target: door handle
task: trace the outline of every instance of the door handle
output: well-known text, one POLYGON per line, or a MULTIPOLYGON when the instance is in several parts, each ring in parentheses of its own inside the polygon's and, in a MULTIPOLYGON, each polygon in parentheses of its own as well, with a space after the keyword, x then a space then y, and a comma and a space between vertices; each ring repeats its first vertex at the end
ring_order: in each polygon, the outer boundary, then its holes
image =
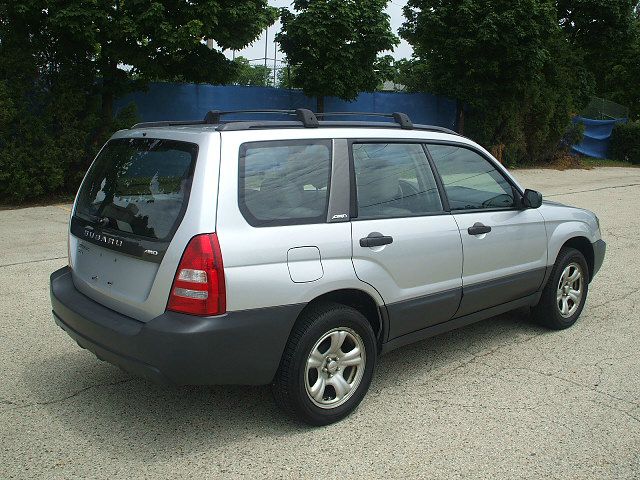
POLYGON ((361 247, 370 247, 381 246, 393 243, 393 237, 389 236, 385 236, 378 232, 372 232, 366 237, 360 239, 359 243, 361 247))
POLYGON ((491 227, 483 224, 479 222, 476 222, 473 226, 469 227, 467 231, 471 235, 476 235, 485 234, 491 232, 491 227))

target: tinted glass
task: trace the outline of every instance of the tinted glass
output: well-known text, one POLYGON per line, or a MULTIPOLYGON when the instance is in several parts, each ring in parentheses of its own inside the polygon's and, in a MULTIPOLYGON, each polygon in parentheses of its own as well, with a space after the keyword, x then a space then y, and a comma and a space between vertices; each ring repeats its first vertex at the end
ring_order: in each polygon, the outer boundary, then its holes
POLYGON ((359 143, 353 145, 353 154, 356 179, 358 206, 358 218, 384 218, 422 215, 442 211, 442 206, 435 180, 422 145, 414 144, 359 143))
POLYGON ((428 148, 442 178, 451 210, 494 208, 508 208, 514 206, 514 195, 512 187, 503 176, 490 162, 474 151, 461 147, 442 145, 429 145, 428 148))
POLYGON ((109 142, 101 152, 90 169, 79 193, 75 215, 105 228, 153 239, 166 239, 173 234, 188 200, 192 174, 197 155, 197 144, 158 139, 117 139, 109 142))
POLYGON ((327 213, 329 176, 331 163, 331 141, 274 141, 245 144, 241 149, 239 175, 239 201, 241 210, 249 223, 255 226, 281 225, 325 222, 327 213))

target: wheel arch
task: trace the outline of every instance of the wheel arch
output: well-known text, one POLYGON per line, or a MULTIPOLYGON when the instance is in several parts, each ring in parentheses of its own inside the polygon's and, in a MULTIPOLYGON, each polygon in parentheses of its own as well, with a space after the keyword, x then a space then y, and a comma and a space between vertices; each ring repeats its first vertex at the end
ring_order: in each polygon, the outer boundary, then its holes
POLYGON ((311 308, 319 303, 337 303, 351 307, 358 311, 369 321, 377 340, 379 352, 388 329, 388 322, 385 304, 380 304, 372 295, 363 290, 351 288, 344 288, 330 291, 317 296, 308 303, 298 316, 296 322, 311 308))
POLYGON ((595 261, 595 256, 592 243, 587 237, 581 235, 577 235, 569 238, 562 243, 555 252, 553 259, 553 263, 550 264, 548 268, 549 273, 558 260, 558 256, 563 248, 573 248, 579 251, 584 257, 587 262, 587 266, 589 269, 589 283, 593 277, 593 273, 595 261))
MULTIPOLYGON (((576 236, 565 241, 560 250, 567 247, 576 249, 582 253, 586 260, 589 271, 589 283, 593 277, 594 265, 595 260, 593 246, 589 239, 583 236, 576 236)), ((554 264, 557 259, 557 255, 556 254, 556 260, 554 260, 554 264)))

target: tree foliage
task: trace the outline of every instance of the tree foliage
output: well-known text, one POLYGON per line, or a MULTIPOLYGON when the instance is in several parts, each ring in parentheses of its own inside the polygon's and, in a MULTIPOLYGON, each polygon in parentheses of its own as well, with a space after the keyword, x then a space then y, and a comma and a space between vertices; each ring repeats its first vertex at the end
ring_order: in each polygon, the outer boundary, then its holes
POLYGON ((618 160, 630 162, 634 164, 640 165, 640 121, 636 121, 623 124, 618 124, 614 127, 611 138, 610 151, 611 157, 618 160))
POLYGON ((281 11, 282 30, 276 37, 281 49, 286 55, 290 63, 296 67, 293 84, 301 87, 307 95, 318 98, 318 110, 323 111, 323 97, 328 96, 336 96, 345 100, 354 100, 360 91, 374 91, 380 80, 374 68, 379 52, 391 49, 398 43, 398 38, 392 33, 388 15, 383 12, 388 0, 372 0, 365 2, 354 0, 295 0, 293 4, 293 12, 286 8, 281 11))
MULTIPOLYGON (((88 2, 84 0, 68 0, 63 3, 48 0, 46 25, 63 45, 71 50, 82 49, 76 54, 90 59, 102 81, 101 87, 103 115, 110 119, 113 98, 132 88, 130 78, 133 74, 138 79, 160 79, 169 77, 194 82, 223 83, 233 75, 232 65, 220 50, 207 48, 202 39, 213 39, 220 48, 242 49, 257 37, 264 28, 276 20, 276 10, 267 6, 267 0, 239 1, 221 0, 161 1, 136 1, 114 0, 103 2, 88 2)), ((32 0, 43 11, 42 1, 32 0)))
POLYGON ((272 69, 262 64, 252 66, 247 58, 240 56, 233 60, 235 69, 230 83, 237 85, 252 86, 273 86, 273 78, 272 69))
POLYGON ((640 113, 640 42, 640 3, 636 0, 559 0, 558 5, 560 22, 574 51, 580 52, 584 60, 584 65, 594 84, 594 90, 597 95, 629 107, 633 116, 638 117, 640 113))
POLYGON ((489 147, 504 144, 509 161, 535 161, 550 156, 570 119, 570 115, 585 98, 585 92, 578 79, 581 68, 580 58, 573 54, 559 24, 555 3, 551 0, 466 0, 451 2, 436 0, 410 0, 404 10, 407 21, 401 29, 401 35, 413 45, 417 60, 406 65, 409 86, 414 90, 418 84, 429 91, 454 98, 468 106, 467 132, 489 147))
POLYGON ((237 67, 217 49, 207 49, 203 39, 214 39, 220 48, 240 49, 256 38, 264 27, 274 22, 278 11, 268 6, 267 0, 155 0, 139 1, 117 0, 97 1, 75 0, 0 0, 0 200, 19 201, 40 196, 74 191, 84 170, 101 144, 122 121, 130 122, 136 113, 129 108, 113 119, 113 101, 118 96, 144 87, 148 81, 166 79, 198 82, 221 83, 229 81, 237 67))

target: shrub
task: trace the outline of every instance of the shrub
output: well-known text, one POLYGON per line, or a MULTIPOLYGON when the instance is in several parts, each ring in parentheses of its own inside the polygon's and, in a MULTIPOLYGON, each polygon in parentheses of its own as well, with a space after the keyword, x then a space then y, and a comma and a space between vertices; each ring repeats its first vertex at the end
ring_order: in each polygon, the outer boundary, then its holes
POLYGON ((640 121, 637 121, 624 124, 617 124, 613 130, 610 143, 610 155, 614 160, 627 161, 636 164, 640 164, 640 121))
POLYGON ((53 94, 39 95, 29 104, 10 92, 0 84, 0 202, 18 204, 26 201, 46 198, 52 196, 73 194, 77 189, 86 169, 99 149, 114 130, 127 127, 136 122, 137 114, 134 105, 123 109, 111 124, 101 128, 97 100, 69 90, 59 90, 53 94), (17 102, 18 108, 13 107, 17 102))

